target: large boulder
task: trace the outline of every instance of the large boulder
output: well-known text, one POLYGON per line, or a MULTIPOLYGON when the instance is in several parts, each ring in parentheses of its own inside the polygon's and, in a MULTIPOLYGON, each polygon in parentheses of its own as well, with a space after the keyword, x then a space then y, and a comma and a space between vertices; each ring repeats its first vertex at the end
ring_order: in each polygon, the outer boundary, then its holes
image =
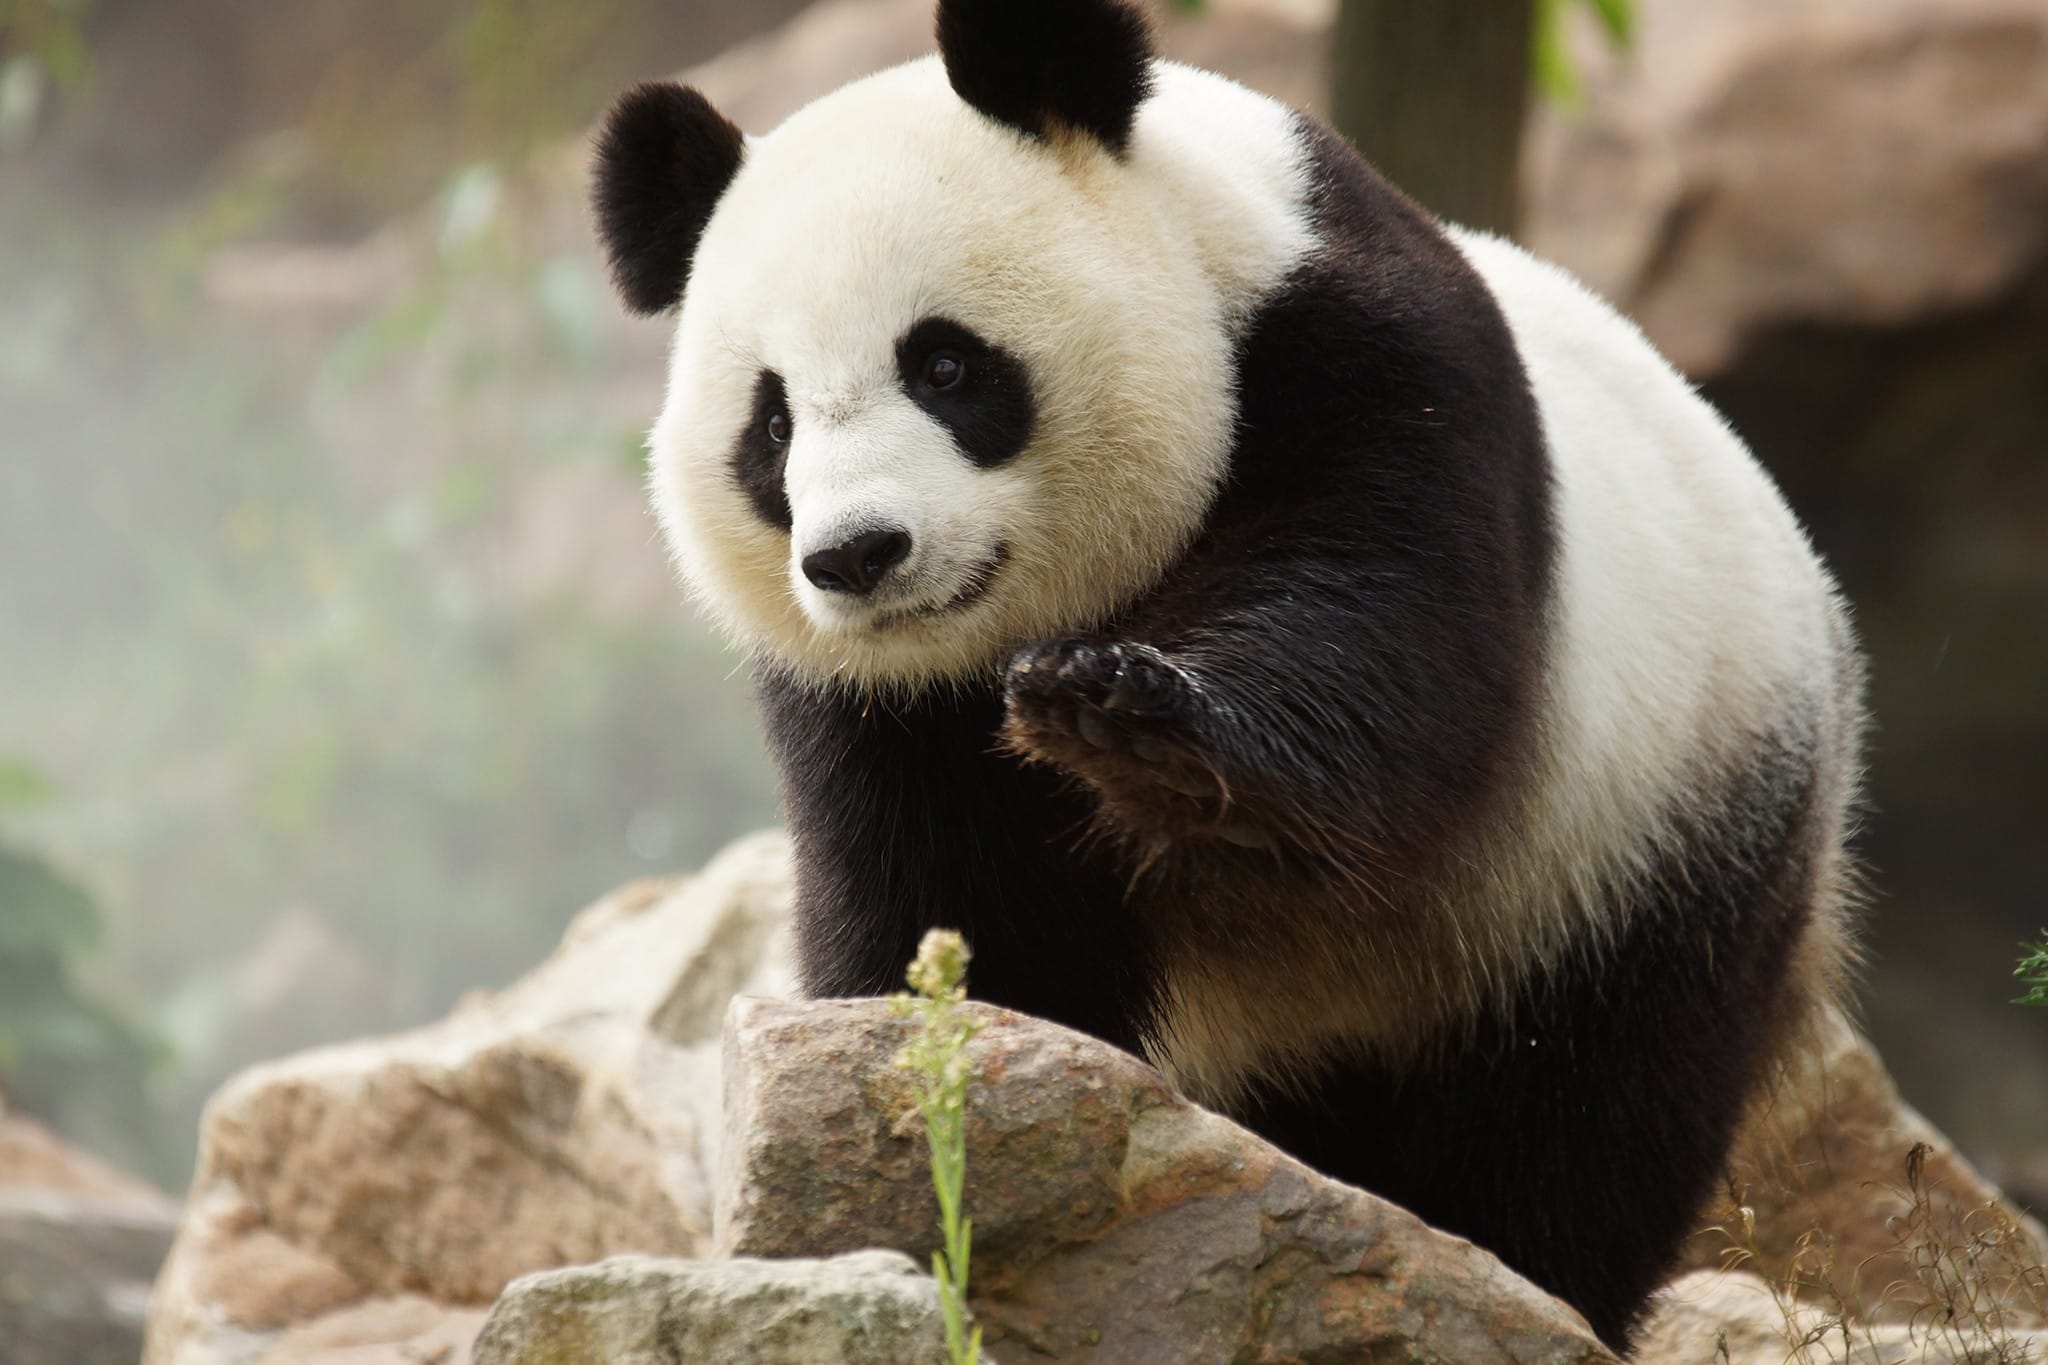
POLYGON ((787 855, 780 835, 738 842, 685 884, 633 884, 579 915, 555 955, 507 991, 470 998, 443 1024, 393 1038, 318 1051, 244 1073, 209 1104, 189 1215, 159 1284, 148 1357, 157 1365, 237 1360, 314 1360, 325 1349, 411 1346, 445 1334, 452 1314, 465 1342, 505 1284, 521 1274, 630 1252, 689 1257, 708 1250, 719 1121, 719 1017, 734 991, 786 991, 787 855))
MULTIPOLYGON (((968 1005, 983 1026, 968 1050, 974 1074, 966 1115, 969 1207, 974 1229, 971 1298, 994 1355, 1081 1362, 1382 1359, 1531 1365, 1612 1360, 1575 1313, 1466 1241, 1434 1230, 1399 1207, 1314 1173, 1238 1126, 1177 1096, 1154 1069, 1093 1038, 990 1006, 968 1005)), ((906 1074, 893 1063, 910 1027, 880 1001, 779 1002, 738 1000, 727 1022, 727 1148, 718 1204, 720 1250, 746 1256, 822 1255, 876 1244, 929 1256, 938 1226, 925 1142, 906 1074)))
POLYGON ((66 1144, 42 1125, 0 1107, 0 1358, 12 1365, 132 1365, 141 1348, 150 1284, 169 1249, 177 1224, 177 1207, 153 1188, 66 1144))
POLYGON ((1537 249, 1566 263, 1637 319, 1663 350, 1694 378, 1713 378, 1745 365, 1762 342, 1792 326, 1892 329, 1980 308, 2023 291, 2048 261, 2048 11, 2033 0, 1731 0, 1709 5, 1659 0, 1643 5, 1636 44, 1626 59, 1588 50, 1596 69, 1585 108, 1548 111, 1533 140, 1527 234, 1537 249))

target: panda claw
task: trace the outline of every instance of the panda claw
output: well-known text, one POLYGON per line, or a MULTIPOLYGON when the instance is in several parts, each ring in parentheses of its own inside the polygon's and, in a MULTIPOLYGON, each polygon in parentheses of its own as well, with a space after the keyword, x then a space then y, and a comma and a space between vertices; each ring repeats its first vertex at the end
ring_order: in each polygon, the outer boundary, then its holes
POLYGON ((1079 733, 1084 740, 1098 749, 1112 750, 1118 747, 1117 738, 1108 722, 1094 711, 1084 709, 1077 712, 1075 716, 1079 733))
POLYGON ((1129 747, 1134 755, 1150 763, 1161 764, 1167 761, 1170 756, 1169 750, 1157 741, 1146 737, 1135 737, 1130 742, 1129 747))

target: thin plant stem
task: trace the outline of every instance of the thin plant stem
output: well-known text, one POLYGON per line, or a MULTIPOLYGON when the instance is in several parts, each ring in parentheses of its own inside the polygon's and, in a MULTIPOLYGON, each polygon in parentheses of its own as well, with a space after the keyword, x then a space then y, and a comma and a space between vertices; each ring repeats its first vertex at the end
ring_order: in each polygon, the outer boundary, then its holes
POLYGON ((914 1032, 896 1058, 896 1065, 910 1073, 926 1129, 932 1182, 937 1199, 942 1246, 933 1252, 933 1270, 938 1286, 950 1365, 977 1365, 983 1334, 967 1305, 972 1222, 964 1216, 965 1146, 965 1096, 970 1070, 964 1050, 980 1025, 957 1008, 965 999, 964 977, 969 953, 963 938, 953 930, 928 931, 907 974, 913 994, 894 997, 895 1013, 913 1021, 914 1032))

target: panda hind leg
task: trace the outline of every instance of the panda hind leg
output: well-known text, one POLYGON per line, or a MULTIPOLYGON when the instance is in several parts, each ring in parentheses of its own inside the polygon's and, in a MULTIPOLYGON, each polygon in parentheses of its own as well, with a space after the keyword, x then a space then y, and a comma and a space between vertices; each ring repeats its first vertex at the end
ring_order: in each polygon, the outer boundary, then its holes
POLYGON ((1330 1062, 1307 1086, 1258 1092, 1239 1112, 1245 1124, 1319 1170, 1400 1203, 1434 1225, 1469 1238, 1580 1310, 1601 1338, 1621 1350, 1649 1299, 1666 1277, 1722 1176, 1738 1122, 1777 1062, 1798 1016, 1818 998, 1801 938, 1813 930, 1825 841, 1840 838, 1800 760, 1780 748, 1761 757, 1757 776, 1714 818, 1701 820, 1677 853, 1618 910, 1620 931, 1601 948, 1567 956, 1521 983, 1511 1002, 1432 1050, 1427 1064, 1396 1067, 1355 1058, 1330 1062))

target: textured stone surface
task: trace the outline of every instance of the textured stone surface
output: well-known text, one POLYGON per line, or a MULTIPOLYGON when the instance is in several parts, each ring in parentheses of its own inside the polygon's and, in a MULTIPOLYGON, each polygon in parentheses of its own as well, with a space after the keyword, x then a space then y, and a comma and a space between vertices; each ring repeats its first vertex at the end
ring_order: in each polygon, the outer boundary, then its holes
POLYGON ((151 1187, 73 1148, 32 1120, 0 1110, 0 1360, 10 1365, 132 1365, 141 1348, 150 1284, 169 1248, 177 1222, 176 1206, 151 1187))
POLYGON ((749 1260, 699 1262, 623 1257, 586 1267, 536 1274, 513 1283, 496 1305, 475 1346, 475 1365, 672 1365, 676 1362, 730 1362, 734 1365, 899 1365, 944 1359, 944 1337, 935 1282, 901 1253, 868 1250, 827 1259, 749 1260))
POLYGON ((1644 5, 1637 49, 1625 62, 1604 58, 1585 111, 1547 118, 1533 149, 1529 234, 1536 249, 1566 262, 1640 321, 1657 344, 1696 378, 1719 373, 1757 336, 1793 323, 1883 327, 1978 306, 2013 290, 2042 265, 2048 242, 2048 9, 2034 0, 1729 0, 1709 5, 1666 0, 1644 5))
POLYGON ((209 1106, 189 1216, 159 1286, 149 1345, 152 1362, 211 1362, 255 1339, 275 1360, 316 1358, 284 1333, 349 1308, 357 1337, 375 1320, 422 1331, 405 1305, 418 1301, 458 1312, 486 1307, 516 1275, 624 1252, 695 1256, 708 1246, 718 1113, 718 1017, 734 990, 786 990, 787 857, 779 835, 738 842, 685 886, 632 885, 580 915, 555 955, 506 992, 469 999, 444 1023, 408 1035, 319 1051, 255 1069, 228 1085, 209 1106))
MULTIPOLYGON (((972 1289, 991 1352, 1099 1362, 1398 1358, 1465 1365, 1610 1360, 1574 1313, 1465 1241, 1435 1231, 1396 1206, 1318 1176, 1233 1124, 1180 1099, 1151 1068, 1095 1040, 1046 1023, 977 1004, 985 1027, 970 1048, 976 1079, 968 1101, 968 1199, 975 1230, 972 1289)), ((718 1201, 720 1248, 736 1255, 823 1255, 876 1244, 928 1255, 936 1219, 921 1128, 894 1057, 905 1031, 881 1001, 785 1003, 739 999, 727 1020, 727 1145, 718 1201)))

